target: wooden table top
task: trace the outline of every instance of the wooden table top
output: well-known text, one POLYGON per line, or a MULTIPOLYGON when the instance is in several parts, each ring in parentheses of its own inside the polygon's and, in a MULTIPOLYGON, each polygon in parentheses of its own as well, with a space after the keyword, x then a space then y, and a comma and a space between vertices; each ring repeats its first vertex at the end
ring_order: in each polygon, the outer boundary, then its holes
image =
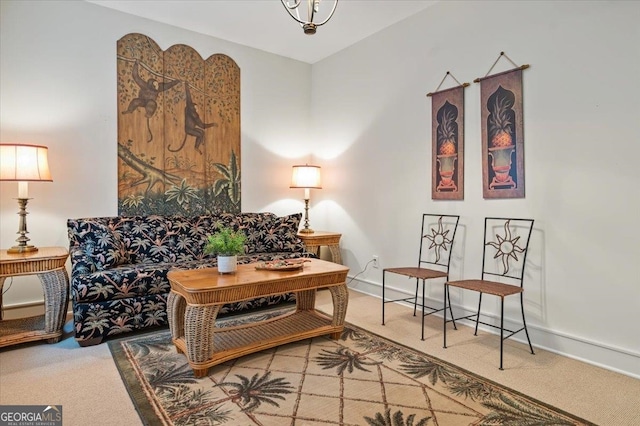
POLYGON ((335 285, 344 284, 349 267, 318 259, 309 259, 302 269, 290 271, 258 270, 255 263, 239 265, 236 274, 219 274, 218 268, 208 268, 188 270, 171 270, 167 276, 171 284, 172 291, 181 294, 190 304, 205 304, 238 301, 247 299, 275 294, 319 288, 335 285))
POLYGON ((298 233, 297 236, 303 240, 306 244, 313 243, 319 245, 325 245, 338 244, 340 240, 342 234, 340 233, 325 231, 315 231, 312 233, 298 233))
POLYGON ((37 273, 41 273, 64 268, 68 255, 67 249, 61 247, 41 247, 36 252, 16 253, 8 253, 7 250, 0 250, 0 277, 24 275, 29 275, 37 273))
POLYGON ((26 262, 30 261, 64 257, 65 259, 68 254, 67 250, 62 247, 40 247, 37 251, 33 252, 19 253, 8 253, 6 249, 0 250, 0 262, 26 262))

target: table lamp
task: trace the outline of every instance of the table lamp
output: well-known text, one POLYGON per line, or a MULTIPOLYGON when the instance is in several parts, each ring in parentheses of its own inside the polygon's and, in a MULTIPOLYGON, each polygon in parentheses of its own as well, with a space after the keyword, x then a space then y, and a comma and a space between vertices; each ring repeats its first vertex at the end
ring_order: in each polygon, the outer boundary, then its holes
POLYGON ((7 249, 8 253, 22 253, 35 252, 39 248, 28 244, 30 239, 25 235, 28 234, 26 220, 27 213, 26 208, 28 201, 28 182, 45 181, 52 181, 47 158, 48 148, 44 146, 25 144, 7 144, 0 144, 0 181, 18 181, 18 194, 19 214, 20 218, 17 245, 7 249))
POLYGON ((308 212, 310 195, 310 189, 322 189, 321 180, 320 167, 311 165, 294 165, 292 171, 292 176, 290 188, 302 188, 305 190, 304 195, 305 205, 304 228, 298 232, 302 233, 312 233, 314 232, 309 226, 308 212))

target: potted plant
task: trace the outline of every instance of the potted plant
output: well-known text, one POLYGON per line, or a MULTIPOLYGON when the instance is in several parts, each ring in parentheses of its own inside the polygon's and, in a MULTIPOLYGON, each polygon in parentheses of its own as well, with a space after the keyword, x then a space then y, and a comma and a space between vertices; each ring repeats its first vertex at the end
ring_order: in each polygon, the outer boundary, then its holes
POLYGON ((218 273, 234 273, 237 269, 237 255, 244 254, 244 245, 246 238, 245 234, 241 231, 235 231, 228 227, 221 227, 218 232, 208 236, 208 240, 203 250, 207 254, 217 255, 218 273))

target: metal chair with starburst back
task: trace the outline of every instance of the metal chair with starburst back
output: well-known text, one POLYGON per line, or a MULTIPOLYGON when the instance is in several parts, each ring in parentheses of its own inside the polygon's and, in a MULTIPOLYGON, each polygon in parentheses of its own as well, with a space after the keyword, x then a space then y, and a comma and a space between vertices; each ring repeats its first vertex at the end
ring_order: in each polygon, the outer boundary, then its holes
POLYGON ((523 285, 528 248, 534 223, 534 219, 525 219, 485 217, 483 258, 481 279, 468 279, 445 282, 443 299, 445 308, 448 304, 451 319, 447 319, 447 311, 444 312, 443 334, 444 348, 447 347, 446 337, 447 323, 462 320, 470 320, 475 322, 475 335, 477 336, 478 324, 482 324, 493 328, 500 329, 500 370, 503 370, 503 354, 504 340, 522 331, 525 332, 531 354, 535 354, 533 348, 526 325, 524 306, 524 289, 523 285), (476 313, 457 318, 452 315, 450 291, 451 287, 479 292, 478 309, 476 313), (522 327, 516 330, 504 329, 504 298, 512 295, 520 295, 520 308, 522 316, 522 327), (480 314, 483 293, 500 297, 500 325, 481 321, 480 314))
MULTIPOLYGON (((382 325, 385 325, 385 304, 396 302, 412 302, 414 309, 414 317, 418 306, 422 308, 421 333, 421 339, 424 340, 424 317, 441 311, 445 308, 439 307, 435 308, 427 305, 425 288, 427 280, 441 279, 448 280, 453 246, 460 216, 452 215, 428 214, 423 214, 419 253, 417 267, 393 267, 383 269, 382 292, 382 325), (415 294, 410 297, 403 297, 386 300, 386 274, 393 274, 405 276, 409 278, 415 278, 415 294), (419 285, 422 281, 422 296, 421 303, 418 302, 419 285), (428 312, 424 313, 426 308, 428 312)), ((395 296, 402 293, 406 294, 405 290, 393 288, 395 296)))

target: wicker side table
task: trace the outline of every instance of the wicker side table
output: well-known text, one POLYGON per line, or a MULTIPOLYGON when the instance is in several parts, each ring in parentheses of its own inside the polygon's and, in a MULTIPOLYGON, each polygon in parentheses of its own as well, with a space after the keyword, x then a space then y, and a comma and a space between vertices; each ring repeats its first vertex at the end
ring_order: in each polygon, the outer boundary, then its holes
POLYGON ((331 254, 331 260, 335 263, 342 264, 342 259, 339 244, 342 235, 339 233, 323 231, 316 231, 312 233, 297 233, 298 237, 304 242, 307 251, 314 254, 319 255, 319 250, 321 246, 327 246, 331 254))
POLYGON ((40 340, 45 340, 49 343, 55 343, 59 341, 62 335, 62 329, 65 319, 69 296, 69 280, 65 265, 68 254, 67 249, 60 247, 44 247, 35 252, 15 254, 10 254, 5 250, 0 250, 0 347, 40 340), (2 320, 2 289, 6 278, 24 275, 37 275, 42 284, 45 302, 45 314, 39 316, 9 320, 2 320))

